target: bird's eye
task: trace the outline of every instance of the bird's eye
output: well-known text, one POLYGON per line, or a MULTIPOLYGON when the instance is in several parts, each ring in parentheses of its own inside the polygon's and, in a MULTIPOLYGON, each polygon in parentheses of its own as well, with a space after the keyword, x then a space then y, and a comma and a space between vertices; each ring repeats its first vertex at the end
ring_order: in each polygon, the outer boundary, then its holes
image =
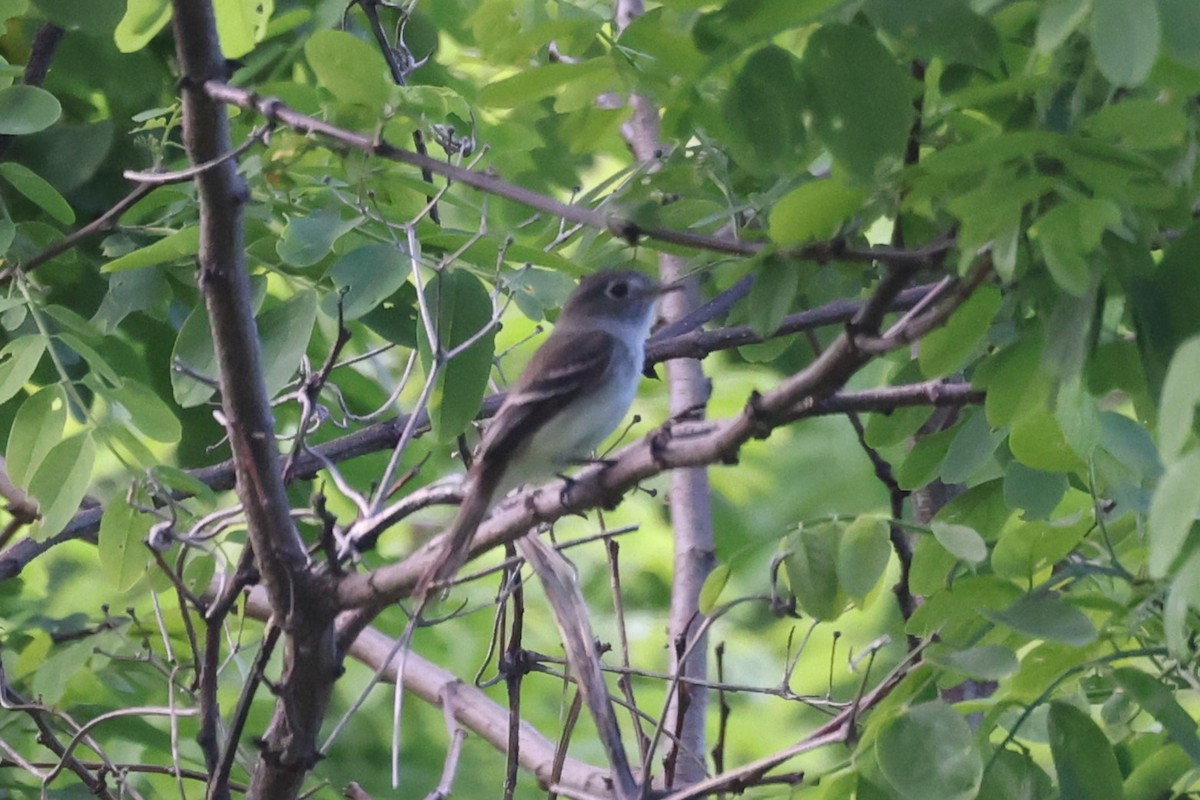
POLYGON ((629 293, 629 284, 625 281, 617 281, 611 284, 610 284, 607 290, 607 294, 614 299, 624 299, 629 293))

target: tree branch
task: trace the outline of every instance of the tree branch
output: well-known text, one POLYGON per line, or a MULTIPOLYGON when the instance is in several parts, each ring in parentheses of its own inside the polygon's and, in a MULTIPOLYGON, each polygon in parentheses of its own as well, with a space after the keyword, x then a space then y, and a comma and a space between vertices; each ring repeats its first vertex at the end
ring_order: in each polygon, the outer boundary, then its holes
MULTIPOLYGON (((672 676, 707 679, 707 638, 704 626, 705 617, 698 608, 703 584, 716 564, 710 484, 706 466, 671 471, 668 504, 673 535, 673 568, 667 629, 670 670, 672 676), (693 647, 685 654, 681 642, 693 642, 693 647)), ((707 690, 702 686, 680 683, 678 691, 672 692, 666 712, 666 728, 674 733, 666 759, 665 781, 668 788, 691 785, 705 777, 707 690)), ((703 417, 712 389, 704 373, 701 356, 666 360, 666 368, 671 418, 686 416, 703 417)), ((653 170, 662 150, 659 111, 646 95, 635 94, 628 99, 634 113, 621 129, 636 159, 653 170)), ((664 284, 675 284, 683 280, 683 289, 663 296, 660 311, 668 323, 684 320, 701 303, 696 278, 688 278, 684 260, 676 255, 664 253, 658 256, 659 277, 664 284)), ((644 12, 642 0, 617 0, 614 11, 619 30, 644 12)), ((642 765, 642 783, 648 782, 653 766, 648 761, 642 765)))
MULTIPOLYGON (((350 149, 427 170, 486 193, 506 198, 573 223, 608 232, 630 243, 646 238, 666 244, 732 255, 750 256, 762 251, 769 243, 758 241, 737 241, 686 231, 639 225, 636 221, 577 205, 565 203, 501 179, 489 172, 472 170, 399 147, 383 139, 352 132, 293 109, 275 98, 260 98, 250 91, 229 85, 221 80, 209 79, 202 84, 203 91, 213 100, 246 109, 301 133, 321 136, 350 149)), ((817 261, 879 262, 897 266, 927 266, 947 252, 953 245, 952 240, 939 240, 925 249, 912 250, 890 247, 853 248, 838 240, 779 250, 782 255, 797 259, 817 261)))
POLYGON ((200 208, 199 286, 209 315, 220 376, 222 405, 237 478, 236 487, 247 517, 248 533, 271 603, 285 637, 284 665, 274 715, 262 741, 262 751, 252 776, 249 798, 295 798, 315 758, 317 736, 341 662, 333 638, 333 612, 308 568, 305 547, 291 519, 274 436, 274 423, 263 379, 260 344, 253 314, 245 254, 242 208, 249 194, 236 169, 236 160, 222 157, 233 150, 225 108, 198 88, 224 77, 227 66, 219 45, 211 3, 174 0, 172 21, 177 55, 183 78, 183 140, 192 165, 212 164, 195 176, 200 208))
MULTIPOLYGON (((744 325, 707 331, 694 329, 665 339, 666 328, 651 338, 646 347, 646 367, 677 357, 703 357, 711 353, 830 325, 849 322, 864 306, 865 300, 845 299, 789 315, 774 334, 764 337, 744 325)), ((409 419, 403 415, 337 438, 298 455, 292 473, 292 478, 312 476, 328 463, 337 464, 356 457, 394 447, 409 419)), ((45 540, 21 539, 0 554, 0 581, 14 577, 30 562, 52 547, 79 538, 94 542, 103 508, 91 506, 80 511, 60 533, 45 540)), ((230 460, 215 465, 189 470, 188 474, 215 491, 230 490, 235 484, 234 462, 230 460)), ((901 291, 889 307, 888 311, 907 311, 934 289, 933 283, 901 291)), ((490 419, 503 401, 503 392, 484 398, 479 419, 490 419)), ((428 416, 422 411, 417 419, 414 434, 422 435, 429 430, 428 416)), ((713 309, 703 305, 697 312, 709 313, 713 309)), ((173 499, 183 499, 189 495, 176 493, 173 499)), ((910 253, 926 252, 920 247, 910 253)), ((697 318, 689 315, 691 325, 697 318)))

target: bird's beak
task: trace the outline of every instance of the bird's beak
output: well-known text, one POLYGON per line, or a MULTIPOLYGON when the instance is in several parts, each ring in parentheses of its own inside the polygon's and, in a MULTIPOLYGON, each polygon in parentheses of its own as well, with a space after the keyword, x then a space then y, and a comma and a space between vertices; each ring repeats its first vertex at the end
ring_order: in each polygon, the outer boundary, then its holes
POLYGON ((655 294, 660 296, 666 294, 676 291, 683 290, 686 286, 686 278, 664 284, 660 284, 656 289, 655 294))

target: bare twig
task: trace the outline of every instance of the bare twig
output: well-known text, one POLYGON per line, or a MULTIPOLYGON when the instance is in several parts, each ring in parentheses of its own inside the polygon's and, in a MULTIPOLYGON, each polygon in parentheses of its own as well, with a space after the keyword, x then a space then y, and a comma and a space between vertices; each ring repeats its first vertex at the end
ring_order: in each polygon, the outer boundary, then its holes
POLYGON ((58 241, 45 250, 21 263, 0 270, 0 286, 10 281, 17 270, 28 273, 72 249, 84 240, 96 234, 110 230, 122 214, 158 187, 147 184, 139 184, 127 195, 94 220, 58 241))
POLYGON ((127 170, 123 173, 123 178, 136 183, 155 187, 190 181, 203 173, 229 161, 235 160, 254 146, 265 142, 271 125, 263 125, 252 131, 245 141, 234 149, 217 156, 209 161, 176 171, 150 172, 127 170))

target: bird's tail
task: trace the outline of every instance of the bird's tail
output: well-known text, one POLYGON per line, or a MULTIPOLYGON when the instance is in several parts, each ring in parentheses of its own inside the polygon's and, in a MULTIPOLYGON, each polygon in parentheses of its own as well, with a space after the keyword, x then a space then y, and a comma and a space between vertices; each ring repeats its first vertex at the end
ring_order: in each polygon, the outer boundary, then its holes
POLYGON ((468 558, 471 540, 476 530, 491 506, 491 502, 499 487, 503 471, 491 468, 482 457, 476 461, 467 475, 467 491, 457 514, 447 532, 443 535, 440 549, 432 564, 417 584, 414 596, 419 599, 427 597, 433 587, 451 579, 468 558))

